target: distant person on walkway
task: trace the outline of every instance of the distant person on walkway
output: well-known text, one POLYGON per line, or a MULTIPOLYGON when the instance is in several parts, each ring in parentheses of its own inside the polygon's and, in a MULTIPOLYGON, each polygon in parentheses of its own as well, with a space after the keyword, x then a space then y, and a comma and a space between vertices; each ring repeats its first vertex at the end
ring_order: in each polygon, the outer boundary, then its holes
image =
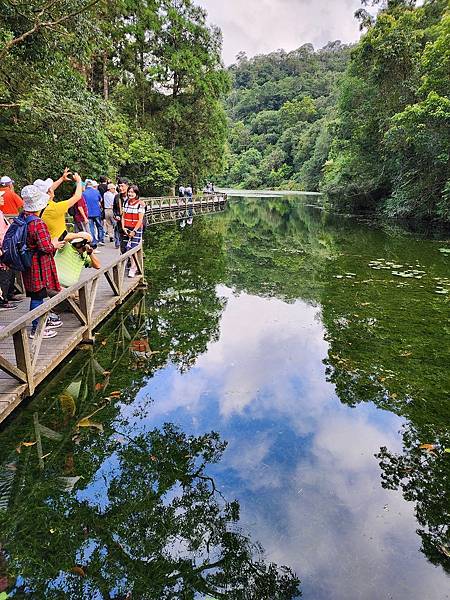
MULTIPOLYGON (((1 251, 4 235, 8 229, 9 225, 4 216, 2 210, 0 210, 0 311, 9 311, 17 308, 17 303, 7 301, 14 295, 15 271, 4 265, 1 261, 1 251)), ((0 191, 0 208, 3 207, 4 201, 4 192, 0 191)))
POLYGON ((0 192, 3 192, 3 196, 4 204, 3 202, 2 212, 6 215, 18 215, 19 211, 23 206, 23 202, 21 197, 14 191, 14 181, 8 176, 3 176, 0 180, 0 192))
POLYGON ((93 253, 93 248, 89 245, 92 240, 91 233, 81 232, 79 233, 69 233, 65 239, 65 246, 56 253, 55 260, 59 282, 62 287, 69 287, 79 282, 82 271, 86 268, 100 269, 101 265, 98 259, 93 253))
POLYGON ((180 186, 178 191, 178 195, 180 198, 184 198, 185 194, 185 188, 184 186, 180 186))
POLYGON ((86 182, 86 188, 83 193, 83 197, 86 202, 88 210, 88 215, 90 230, 93 240, 92 246, 95 250, 98 245, 104 245, 104 231, 102 221, 102 209, 101 202, 102 200, 100 192, 94 187, 97 185, 95 181, 88 179, 86 182))
POLYGON ((112 183, 108 184, 108 188, 103 197, 103 201, 105 214, 105 224, 106 232, 109 237, 110 242, 114 241, 115 235, 115 226, 116 222, 114 218, 113 207, 114 203, 114 199, 116 195, 116 186, 112 183))
MULTIPOLYGON (((32 254, 31 266, 22 273, 23 281, 27 296, 30 297, 30 311, 41 305, 47 296, 49 290, 60 291, 60 285, 58 279, 54 257, 55 252, 64 246, 64 242, 56 238, 51 239, 48 227, 39 215, 46 206, 50 199, 49 195, 44 193, 37 187, 29 184, 22 189, 21 194, 24 204, 24 217, 35 217, 28 223, 27 232, 27 245, 32 254)), ((62 321, 48 318, 43 338, 53 338, 56 334, 55 329, 62 325, 62 321)), ((32 322, 30 337, 34 338, 38 324, 38 318, 32 322)))
POLYGON ((115 223, 115 247, 120 248, 121 230, 121 219, 123 210, 123 206, 127 199, 127 195, 128 191, 129 183, 128 179, 124 178, 119 178, 118 183, 118 192, 114 199, 113 208, 113 212, 115 223))
MULTIPOLYGON (((122 229, 121 242, 121 252, 122 254, 142 243, 143 228, 143 224, 145 213, 145 203, 140 198, 139 188, 135 185, 131 185, 128 189, 128 196, 123 208, 121 222, 122 229)), ((133 278, 136 274, 136 268, 132 262, 128 276, 133 278)))
POLYGON ((187 199, 192 199, 193 193, 193 191, 191 186, 187 186, 185 189, 185 196, 189 198, 187 199))
POLYGON ((107 177, 103 176, 102 175, 99 179, 98 191, 99 191, 102 197, 103 198, 104 198, 104 194, 108 191, 108 181, 107 177))
POLYGON ((74 226, 75 232, 85 232, 89 233, 90 231, 88 216, 88 210, 86 202, 83 196, 76 203, 72 208, 73 212, 74 226))
POLYGON ((38 179, 32 184, 40 190, 42 194, 48 195, 49 199, 48 203, 43 209, 39 215, 47 226, 52 239, 62 239, 67 232, 66 227, 66 216, 70 208, 76 204, 81 197, 82 192, 81 187, 81 177, 76 173, 72 175, 67 167, 61 177, 54 182, 50 177, 45 180, 38 179), (76 190, 72 197, 67 200, 57 201, 54 198, 54 194, 57 188, 64 182, 70 181, 73 179, 76 183, 76 190))

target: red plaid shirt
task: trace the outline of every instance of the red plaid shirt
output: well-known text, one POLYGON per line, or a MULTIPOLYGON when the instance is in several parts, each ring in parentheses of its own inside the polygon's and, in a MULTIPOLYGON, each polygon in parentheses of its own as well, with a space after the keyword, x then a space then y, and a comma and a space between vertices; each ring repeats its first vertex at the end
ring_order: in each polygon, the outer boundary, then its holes
MULTIPOLYGON (((52 244, 50 234, 46 224, 40 219, 36 219, 28 224, 28 231, 27 240, 28 248, 33 252, 31 267, 22 273, 23 283, 27 292, 37 292, 45 288, 60 291, 60 285, 58 279, 54 257, 55 249, 52 244)), ((28 212, 24 214, 28 217, 28 212)))

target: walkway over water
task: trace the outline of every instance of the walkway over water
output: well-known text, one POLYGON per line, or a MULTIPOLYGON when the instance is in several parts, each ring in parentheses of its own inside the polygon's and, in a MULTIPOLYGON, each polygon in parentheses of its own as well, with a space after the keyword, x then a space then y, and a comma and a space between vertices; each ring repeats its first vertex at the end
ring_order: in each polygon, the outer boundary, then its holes
POLYGON ((0 385, 0 422, 4 420, 24 398, 33 394, 36 387, 83 341, 89 342, 93 340, 93 330, 133 291, 143 282, 143 249, 138 247, 122 255, 111 244, 100 249, 99 259, 103 267, 99 270, 85 269, 79 283, 63 291, 37 308, 30 312, 29 307, 29 299, 24 299, 14 312, 0 312, 0 385), (42 336, 49 311, 56 311, 61 317, 63 324, 55 338, 44 340, 42 336), (132 278, 127 277, 126 266, 129 259, 137 265, 137 275, 132 278), (36 337, 32 340, 28 338, 31 322, 37 317, 39 321, 36 337))
POLYGON ((147 206, 146 215, 147 225, 181 220, 198 215, 223 211, 227 203, 227 195, 222 193, 215 193, 196 196, 190 198, 182 197, 143 198, 147 206))

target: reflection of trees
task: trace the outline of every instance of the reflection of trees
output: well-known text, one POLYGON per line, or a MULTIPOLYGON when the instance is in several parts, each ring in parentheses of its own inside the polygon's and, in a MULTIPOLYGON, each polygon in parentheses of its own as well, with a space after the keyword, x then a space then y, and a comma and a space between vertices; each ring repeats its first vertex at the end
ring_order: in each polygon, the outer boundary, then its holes
POLYGON ((238 290, 258 295, 273 296, 289 301, 301 298, 306 301, 318 302, 326 263, 334 255, 333 239, 325 227, 325 218, 324 214, 306 207, 302 199, 252 199, 248 198, 243 202, 231 202, 227 214, 227 253, 228 257, 227 278, 229 283, 238 290))
POLYGON ((450 573, 450 457, 444 450, 450 447, 450 435, 448 431, 437 436, 434 427, 424 427, 421 431, 408 424, 403 430, 403 454, 395 454, 388 451, 386 447, 381 448, 377 456, 380 460, 383 487, 390 489, 401 489, 405 499, 415 503, 415 514, 420 526, 418 533, 422 540, 422 551, 433 564, 442 566, 450 573), (426 448, 422 448, 424 440, 433 442, 426 448))
MULTIPOLYGON (((298 581, 289 569, 264 564, 260 548, 238 529, 239 504, 223 502, 206 470, 207 464, 219 461, 225 445, 214 432, 198 437, 188 437, 172 425, 166 425, 163 430, 131 435, 127 429, 103 439, 96 458, 102 463, 93 480, 86 469, 76 470, 85 478, 77 483, 77 492, 62 490, 60 477, 64 470, 59 460, 49 461, 41 478, 32 469, 22 472, 22 492, 6 512, 0 512, 1 539, 6 551, 9 573, 22 576, 13 589, 13 597, 60 598, 131 598, 159 600, 165 598, 192 598, 210 596, 218 598, 290 599, 298 596, 298 581)), ((82 435, 88 442, 77 450, 76 463, 82 465, 93 460, 88 438, 98 439, 99 434, 86 431, 82 435)), ((34 451, 28 448, 30 462, 34 451)))
POLYGON ((404 431, 404 453, 397 456, 384 447, 380 452, 383 485, 390 489, 401 489, 406 499, 414 502, 425 554, 433 563, 448 566, 448 558, 442 548, 448 547, 448 509, 450 505, 449 484, 449 462, 443 454, 436 457, 419 449, 420 444, 448 438, 449 406, 443 399, 449 391, 448 366, 450 358, 448 344, 442 343, 443 327, 447 318, 445 301, 426 289, 434 285, 434 277, 444 276, 436 269, 437 259, 424 255, 424 248, 411 242, 409 236, 399 234, 386 236, 382 231, 341 223, 334 238, 338 252, 328 271, 322 297, 322 316, 330 346, 326 362, 328 380, 334 384, 341 402, 353 407, 362 402, 374 402, 377 407, 390 411, 408 419, 410 423, 404 431), (402 279, 391 274, 393 268, 368 270, 367 263, 380 258, 425 271, 424 279, 402 279))
POLYGON ((192 229, 181 232, 169 227, 152 230, 152 252, 147 252, 149 292, 137 305, 133 299, 98 333, 96 346, 78 353, 64 370, 0 435, 0 446, 6 449, 0 475, 5 510, 0 510, 0 577, 14 598, 166 599, 172 598, 287 599, 297 597, 299 582, 290 569, 265 563, 261 548, 239 529, 239 503, 226 502, 207 473, 208 464, 219 461, 225 445, 215 433, 190 438, 170 424, 161 430, 145 431, 149 406, 142 402, 133 413, 133 425, 128 425, 127 416, 143 382, 170 359, 185 370, 218 334, 218 325, 224 302, 216 295, 216 285, 223 276, 224 256, 219 226, 208 227, 199 219, 192 229), (42 443, 31 446, 39 435, 42 443))
POLYGON ((153 342, 159 353, 170 359, 183 370, 190 368, 194 363, 197 356, 205 351, 208 343, 218 338, 220 318, 224 307, 224 300, 216 295, 216 286, 223 281, 225 269, 225 252, 222 227, 219 221, 211 218, 198 218, 191 228, 180 230, 173 226, 153 228, 149 234, 146 249, 146 274, 149 284, 147 299, 150 310, 148 325, 153 342))

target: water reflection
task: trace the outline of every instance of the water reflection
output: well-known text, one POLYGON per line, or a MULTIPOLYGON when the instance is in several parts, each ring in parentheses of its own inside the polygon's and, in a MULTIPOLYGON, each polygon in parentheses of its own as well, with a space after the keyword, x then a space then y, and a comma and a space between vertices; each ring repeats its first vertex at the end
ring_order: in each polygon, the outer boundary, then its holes
POLYGON ((95 354, 90 350, 78 357, 61 377, 0 434, 1 448, 7 448, 3 481, 10 481, 7 513, 0 512, 0 528, 5 549, 0 574, 20 575, 14 590, 15 597, 63 597, 134 598, 292 598, 299 592, 295 572, 301 576, 304 597, 322 600, 447 598, 448 559, 449 453, 448 404, 443 401, 449 391, 448 299, 436 291, 448 275, 448 256, 438 252, 442 243, 334 218, 303 205, 298 198, 233 201, 224 216, 196 220, 191 228, 163 227, 149 231, 146 269, 150 286, 144 303, 117 315, 99 341, 95 354), (40 469, 38 448, 19 444, 35 440, 36 414, 40 425, 64 437, 58 440, 43 436, 40 469), (422 271, 409 278, 392 274, 400 270, 422 271), (44 565, 38 564, 39 551, 49 558, 44 565), (275 568, 272 563, 289 565, 293 571, 275 568), (250 539, 261 540, 265 554, 250 539))

